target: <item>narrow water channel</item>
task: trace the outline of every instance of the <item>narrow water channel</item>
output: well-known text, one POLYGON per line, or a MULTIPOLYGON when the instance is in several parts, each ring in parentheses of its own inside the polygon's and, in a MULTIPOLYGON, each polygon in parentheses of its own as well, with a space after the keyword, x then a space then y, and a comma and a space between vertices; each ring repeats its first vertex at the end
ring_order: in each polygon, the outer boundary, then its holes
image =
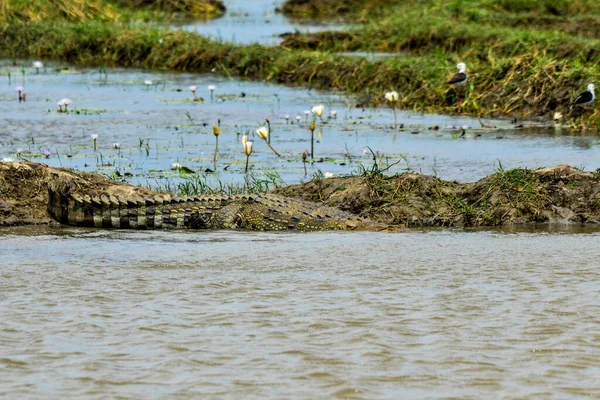
POLYGON ((288 18, 276 11, 284 5, 282 0, 253 0, 249 1, 239 0, 223 0, 228 10, 223 17, 205 21, 188 21, 175 24, 172 28, 190 31, 219 40, 241 44, 259 43, 263 45, 278 45, 281 41, 280 34, 296 32, 308 33, 326 30, 337 30, 346 29, 348 25, 336 23, 327 23, 323 21, 301 21, 288 18))

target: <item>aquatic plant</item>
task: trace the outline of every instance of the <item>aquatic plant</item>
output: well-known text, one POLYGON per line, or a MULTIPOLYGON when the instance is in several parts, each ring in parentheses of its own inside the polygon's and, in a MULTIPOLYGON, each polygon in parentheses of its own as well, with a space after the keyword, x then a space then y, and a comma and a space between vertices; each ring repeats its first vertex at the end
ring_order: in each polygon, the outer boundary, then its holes
POLYGON ((210 97, 212 103, 213 101, 213 96, 214 92, 216 89, 216 85, 210 84, 212 85, 208 85, 208 89, 210 92, 210 97))
POLYGON ((394 129, 396 132, 397 128, 397 122, 396 105, 399 99, 399 97, 398 92, 395 91, 385 92, 385 97, 391 105, 393 110, 394 124, 394 129))
POLYGON ((213 160, 214 169, 215 173, 217 170, 217 166, 216 168, 217 162, 218 145, 218 141, 219 133, 220 133, 219 126, 216 124, 214 124, 213 127, 213 133, 215 137, 216 142, 215 143, 214 159, 213 160))
POLYGON ((311 132, 311 152, 310 150, 311 159, 315 160, 314 159, 314 131, 316 127, 316 123, 314 119, 313 119, 310 124, 309 128, 311 132))
POLYGON ((245 173, 249 172, 248 171, 249 163, 249 158, 252 153, 252 148, 253 144, 252 142, 247 140, 247 136, 243 136, 242 141, 245 155, 247 156, 245 167, 245 173))
POLYGON ((97 149, 97 144, 98 134, 91 134, 90 137, 92 138, 93 142, 93 148, 95 152, 97 149))
POLYGON ((270 133, 269 128, 266 126, 262 126, 256 130, 256 134, 262 139, 263 139, 270 149, 279 157, 281 157, 281 156, 272 146, 269 142, 268 140, 270 133))
POLYGON ((270 119, 267 117, 265 117, 265 122, 267 126, 268 133, 267 138, 267 143, 270 144, 271 140, 272 132, 271 128, 270 119))
POLYGON ((289 122, 290 116, 289 114, 286 114, 285 113, 284 118, 286 121, 286 126, 289 122))
POLYGON ((36 70, 36 74, 39 74, 39 71, 42 67, 43 69, 44 64, 40 61, 34 61, 32 64, 33 66, 36 70))
POLYGON ((305 123, 308 123, 308 118, 310 114, 311 116, 311 112, 310 110, 306 110, 303 112, 305 116, 305 123))
POLYGON ((197 92, 197 86, 193 85, 189 87, 189 91, 192 92, 193 96, 193 101, 199 101, 199 97, 198 99, 196 92, 197 92))
POLYGON ((71 103, 71 100, 67 98, 63 98, 57 103, 59 107, 58 112, 61 113, 68 113, 68 107, 71 103))
POLYGON ((18 86, 14 89, 18 92, 18 101, 20 102, 25 101, 24 96, 24 87, 22 86, 18 86))
POLYGON ((320 104, 313 107, 312 106, 311 112, 316 116, 322 121, 322 117, 324 110, 324 106, 321 104, 320 104))
POLYGON ((335 119, 337 119, 337 111, 333 110, 330 113, 330 118, 335 119))
POLYGON ((307 157, 308 155, 306 151, 303 151, 301 155, 302 160, 304 169, 304 176, 308 175, 307 174, 307 165, 306 167, 307 157))
POLYGON ((144 84, 146 87, 146 91, 148 91, 150 87, 153 83, 151 80, 146 80, 145 79, 144 84))
POLYGON ((119 150, 121 148, 120 143, 113 143, 113 149, 119 150))
POLYGON ((45 158, 48 159, 50 158, 52 154, 49 150, 45 150, 44 153, 43 152, 45 158))

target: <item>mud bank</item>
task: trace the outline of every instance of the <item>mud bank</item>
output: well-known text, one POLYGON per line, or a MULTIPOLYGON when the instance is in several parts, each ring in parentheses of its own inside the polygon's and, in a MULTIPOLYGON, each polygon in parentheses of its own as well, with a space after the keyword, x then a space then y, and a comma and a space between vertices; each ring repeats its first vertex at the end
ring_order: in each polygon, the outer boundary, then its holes
POLYGON ((518 169, 498 172, 473 183, 457 183, 419 174, 405 173, 388 177, 374 174, 357 177, 319 180, 278 189, 274 192, 288 196, 321 202, 374 220, 391 224, 403 224, 410 227, 425 226, 449 226, 456 227, 491 226, 536 223, 600 223, 600 185, 598 173, 584 172, 565 164, 553 167, 534 170, 518 169))
MULTIPOLYGON (((418 174, 406 173, 387 177, 380 174, 367 174, 363 176, 323 179, 277 189, 272 192, 283 195, 321 203, 388 224, 403 224, 410 227, 425 226, 459 227, 508 225, 535 223, 600 223, 600 175, 596 172, 585 172, 566 165, 534 170, 520 169, 501 171, 473 183, 458 183, 418 174)), ((122 197, 152 194, 150 190, 114 181, 101 175, 45 166, 37 163, 25 162, 21 163, 0 163, 0 226, 54 223, 47 213, 48 192, 46 184, 68 182, 82 193, 92 195, 104 193, 122 197)))

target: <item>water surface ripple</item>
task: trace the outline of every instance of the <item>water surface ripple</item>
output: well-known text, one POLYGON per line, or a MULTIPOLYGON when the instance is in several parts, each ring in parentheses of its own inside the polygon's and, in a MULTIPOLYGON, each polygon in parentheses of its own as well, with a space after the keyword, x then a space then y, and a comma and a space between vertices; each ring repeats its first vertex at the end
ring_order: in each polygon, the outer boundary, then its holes
POLYGON ((222 232, 135 232, 32 227, 0 229, 0 395, 15 398, 243 398, 553 398, 600 397, 598 361, 600 357, 598 269, 598 232, 571 234, 560 232, 414 232, 403 234, 344 233, 290 234, 222 232))

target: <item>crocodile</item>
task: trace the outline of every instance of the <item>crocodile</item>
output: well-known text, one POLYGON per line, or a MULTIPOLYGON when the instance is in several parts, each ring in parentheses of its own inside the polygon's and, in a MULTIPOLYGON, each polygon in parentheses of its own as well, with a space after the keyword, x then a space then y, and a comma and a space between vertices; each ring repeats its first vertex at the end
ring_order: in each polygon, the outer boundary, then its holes
POLYGON ((267 231, 295 230, 302 231, 345 230, 396 231, 400 228, 362 218, 339 209, 273 194, 221 195, 188 196, 180 197, 168 194, 135 195, 125 198, 107 194, 94 195, 82 194, 64 187, 59 189, 48 185, 48 211, 51 217, 61 223, 69 225, 103 228, 142 229, 176 229, 180 228, 203 229, 241 229, 267 231))

